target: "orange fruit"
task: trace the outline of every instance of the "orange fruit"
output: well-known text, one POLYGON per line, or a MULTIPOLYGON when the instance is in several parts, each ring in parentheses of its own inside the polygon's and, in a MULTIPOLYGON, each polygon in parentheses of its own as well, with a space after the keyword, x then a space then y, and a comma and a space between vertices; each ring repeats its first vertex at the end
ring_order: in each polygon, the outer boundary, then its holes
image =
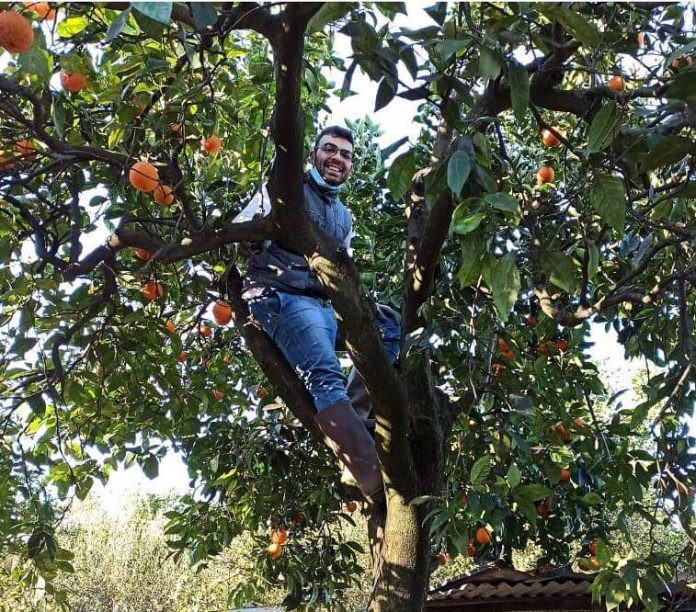
POLYGON ((277 543, 271 543, 267 548, 267 554, 271 559, 275 559, 281 556, 283 549, 282 545, 277 543))
POLYGON ((560 470, 560 482, 569 482, 571 479, 571 473, 569 469, 564 468, 560 470))
POLYGON ((588 559, 588 560, 591 567, 597 570, 601 568, 601 563, 597 557, 593 555, 588 559))
POLYGON ((218 401, 222 401, 224 398, 224 393, 220 390, 215 388, 212 392, 213 397, 218 401))
POLYGON ((496 363, 492 365, 492 376, 496 378, 500 376, 505 369, 506 367, 505 365, 496 363))
POLYGON ((82 90, 86 85, 86 77, 82 74, 78 72, 70 73, 63 69, 60 72, 60 81, 63 89, 72 93, 76 93, 82 90))
POLYGON ((29 10, 37 14, 41 17, 49 21, 53 21, 56 16, 55 10, 51 9, 50 5, 46 2, 23 2, 24 6, 29 10))
POLYGON ((147 108, 147 104, 143 102, 139 104, 136 110, 135 115, 136 117, 140 117, 145 111, 147 108))
POLYGON ((155 201, 159 204, 163 206, 169 206, 174 202, 175 198, 172 188, 166 185, 158 185, 154 190, 153 194, 155 201))
POLYGON ((15 151, 24 159, 28 161, 33 161, 36 157, 36 150, 32 142, 28 140, 20 140, 15 143, 15 151))
POLYGON ((347 502, 346 507, 346 508, 349 513, 353 513, 357 510, 358 506, 356 502, 351 500, 347 502))
POLYGON ((13 171, 15 166, 14 161, 4 156, 0 155, 0 173, 7 173, 13 171))
POLYGON ((526 323, 528 327, 534 328, 539 325, 538 324, 538 320, 535 316, 530 316, 526 319, 526 323))
POLYGON ((150 163, 143 161, 139 161, 132 166, 129 172, 129 181, 133 187, 142 192, 150 192, 155 190, 158 185, 159 178, 157 169, 150 163))
POLYGON ((548 497, 543 500, 537 502, 536 506, 537 514, 544 519, 546 519, 549 517, 550 509, 550 503, 548 497))
POLYGON ((607 83, 607 87, 611 90, 619 93, 625 91, 625 82, 622 77, 617 75, 612 77, 607 83))
POLYGON ((514 362, 515 360, 515 354, 510 350, 506 350, 508 351, 501 351, 501 356, 505 359, 510 362, 514 362))
POLYGON ((201 143, 202 148, 208 153, 212 155, 216 155, 220 150, 221 146, 220 139, 214 134, 207 138, 202 138, 201 143))
POLYGON ((569 349, 569 344, 567 340, 565 339, 561 339, 556 342, 556 345, 560 352, 565 352, 569 349))
POLYGON ((304 522, 304 518, 302 515, 298 514, 294 515, 291 519, 292 524, 296 526, 301 526, 304 522))
POLYGON ((479 527, 475 534, 475 538, 478 543, 483 545, 491 543, 491 533, 484 527, 479 527))
POLYGON ((153 282, 148 282, 141 287, 141 293, 147 300, 151 301, 163 296, 164 294, 164 287, 162 284, 153 282))
POLYGON ((578 417, 574 419, 574 424, 578 429, 582 429, 587 425, 581 417, 578 417))
POLYGON ((212 333, 212 329, 209 327, 205 325, 201 325, 199 328, 199 334, 205 338, 210 337, 212 333))
POLYGON ((590 555, 595 555, 596 553, 596 540, 595 542, 594 540, 589 543, 588 548, 590 555))
POLYGON ((544 165, 542 165, 539 169, 536 176, 539 185, 549 183, 553 181, 555 176, 555 173, 552 167, 544 165))
POLYGON ((497 345, 500 352, 509 352, 510 348, 506 341, 502 338, 498 338, 497 341, 497 345))
POLYGON ((271 543, 281 544, 281 545, 286 543, 288 539, 287 532, 283 528, 279 529, 274 529, 271 534, 271 543))
POLYGON ((150 260, 152 256, 151 256, 150 252, 145 249, 141 248, 135 248, 135 253, 138 258, 144 261, 148 261, 150 260))
POLYGON ((34 40, 34 32, 30 22, 24 17, 20 15, 14 10, 0 12, 0 46, 11 53, 22 53, 28 50, 32 47, 34 40))
POLYGON ((438 565, 443 566, 447 564, 447 557, 444 553, 440 552, 438 555, 438 565))
POLYGON ((171 320, 167 320, 164 327, 169 334, 174 334, 176 331, 176 324, 171 320))
POLYGON ((231 306, 226 302, 222 300, 218 300, 214 305, 212 311, 215 322, 219 325, 223 326, 227 325, 231 321, 233 313, 231 306))
POLYGON ((470 557, 474 557, 476 554, 475 540, 471 539, 470 538, 467 548, 467 555, 470 557))
POLYGON ((181 351, 177 359, 180 363, 184 363, 186 362, 188 358, 188 354, 184 351, 181 351))
POLYGON ((561 142, 555 134, 551 130, 545 129, 542 132, 542 141, 545 146, 551 148, 560 146, 561 142))
POLYGON ((170 129, 173 133, 177 135, 181 135, 183 130, 183 124, 174 122, 169 125, 170 129))
POLYGON ((467 505, 468 503, 468 496, 466 492, 460 496, 460 503, 463 505, 467 505))
POLYGON ((268 391, 262 386, 259 386, 256 393, 257 398, 261 399, 265 399, 268 395, 268 391))

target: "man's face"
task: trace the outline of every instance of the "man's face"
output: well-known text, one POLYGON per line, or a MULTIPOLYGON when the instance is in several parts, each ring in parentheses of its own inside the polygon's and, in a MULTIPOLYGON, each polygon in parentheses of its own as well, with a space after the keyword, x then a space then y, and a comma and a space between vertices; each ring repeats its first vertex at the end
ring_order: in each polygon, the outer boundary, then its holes
POLYGON ((321 139, 316 150, 310 152, 310 160, 321 176, 328 184, 336 186, 344 183, 347 179, 352 168, 352 154, 353 148, 349 140, 329 134, 325 134, 321 139))

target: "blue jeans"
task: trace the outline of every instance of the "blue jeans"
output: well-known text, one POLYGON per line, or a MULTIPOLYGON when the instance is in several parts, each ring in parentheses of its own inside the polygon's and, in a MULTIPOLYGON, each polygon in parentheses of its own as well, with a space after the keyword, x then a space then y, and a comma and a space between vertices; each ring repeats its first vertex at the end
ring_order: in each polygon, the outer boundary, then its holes
MULTIPOLYGON (((286 359, 299 375, 313 398, 317 411, 321 411, 339 402, 349 400, 346 390, 347 379, 343 372, 336 354, 336 346, 339 341, 339 334, 335 314, 328 302, 317 298, 277 291, 270 295, 249 300, 249 308, 253 316, 280 349, 286 359)), ((398 321, 380 311, 376 320, 377 327, 381 333, 385 350, 392 364, 399 354, 400 328, 398 321)))

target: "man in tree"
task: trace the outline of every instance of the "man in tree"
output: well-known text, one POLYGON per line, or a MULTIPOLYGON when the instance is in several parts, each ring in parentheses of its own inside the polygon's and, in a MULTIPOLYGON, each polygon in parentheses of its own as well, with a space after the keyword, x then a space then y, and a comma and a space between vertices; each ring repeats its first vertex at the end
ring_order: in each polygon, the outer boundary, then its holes
MULTIPOLYGON (((369 404, 364 387, 354 375, 349 387, 335 352, 338 335, 336 316, 325 291, 304 257, 275 242, 265 241, 249 258, 243 298, 248 302, 251 313, 280 349, 288 362, 299 373, 314 401, 317 411, 315 420, 335 455, 348 467, 365 499, 373 505, 384 499, 383 484, 374 441, 362 420, 368 416, 369 404)), ((353 166, 353 136, 347 128, 332 126, 322 130, 309 157, 312 167, 305 176, 304 189, 305 204, 311 218, 345 250, 350 253, 352 220, 350 212, 339 199, 339 193, 353 166)), ((400 330, 392 311, 381 306, 376 320, 391 361, 395 362, 398 352, 400 330)))

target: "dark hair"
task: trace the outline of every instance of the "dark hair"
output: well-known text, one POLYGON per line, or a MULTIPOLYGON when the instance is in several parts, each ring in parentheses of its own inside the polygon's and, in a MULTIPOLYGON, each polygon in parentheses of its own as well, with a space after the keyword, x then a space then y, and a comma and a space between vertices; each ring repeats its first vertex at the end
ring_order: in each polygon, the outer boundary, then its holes
POLYGON ((318 149, 319 143, 324 135, 329 135, 344 139, 349 141, 354 146, 354 142, 352 132, 347 128, 335 125, 324 128, 318 135, 315 141, 314 146, 315 151, 318 149))

